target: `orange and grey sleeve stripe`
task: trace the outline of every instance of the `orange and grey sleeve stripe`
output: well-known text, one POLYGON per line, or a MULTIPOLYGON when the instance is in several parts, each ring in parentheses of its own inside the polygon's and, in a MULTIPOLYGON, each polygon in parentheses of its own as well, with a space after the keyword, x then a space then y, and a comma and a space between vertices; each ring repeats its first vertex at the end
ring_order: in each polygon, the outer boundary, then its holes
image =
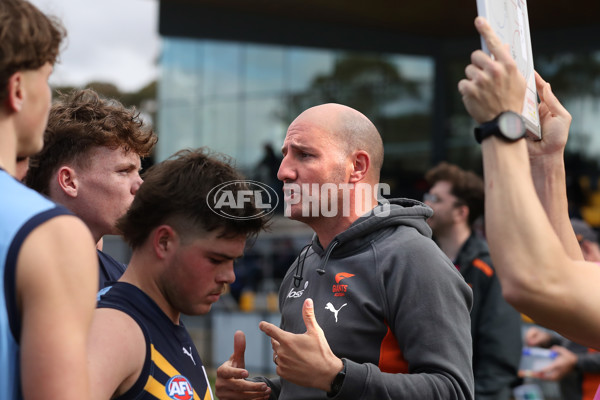
POLYGON ((480 259, 477 259, 473 260, 472 265, 483 272, 486 276, 490 277, 494 275, 494 272, 492 268, 486 263, 482 260, 480 259))

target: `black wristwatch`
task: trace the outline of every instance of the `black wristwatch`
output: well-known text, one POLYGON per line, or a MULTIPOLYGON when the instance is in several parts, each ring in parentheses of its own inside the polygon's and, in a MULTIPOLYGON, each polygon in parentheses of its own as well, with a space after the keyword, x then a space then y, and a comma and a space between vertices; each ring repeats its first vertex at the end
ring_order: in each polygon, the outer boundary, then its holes
POLYGON ((346 375, 346 360, 342 358, 343 367, 341 371, 336 375, 331 384, 330 392, 326 392, 328 397, 333 397, 338 394, 339 390, 340 391, 346 375))
POLYGON ((475 138, 479 144, 480 143, 489 136, 494 135, 508 142, 514 142, 525 137, 526 133, 526 127, 524 119, 520 114, 510 111, 505 111, 492 120, 484 123, 475 129, 475 138))

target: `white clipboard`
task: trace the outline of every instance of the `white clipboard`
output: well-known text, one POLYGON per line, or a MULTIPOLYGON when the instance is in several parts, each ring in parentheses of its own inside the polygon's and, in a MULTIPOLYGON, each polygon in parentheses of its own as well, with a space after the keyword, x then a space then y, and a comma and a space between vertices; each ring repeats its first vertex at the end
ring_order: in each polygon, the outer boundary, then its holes
MULTIPOLYGON (((511 53, 517 64, 519 70, 527 80, 527 87, 522 114, 525 120, 528 132, 535 139, 541 139, 541 129, 539 117, 538 101, 535 80, 528 14, 526 0, 477 0, 478 15, 486 18, 495 32, 503 42, 509 44, 511 53)), ((482 37, 482 48, 486 53, 491 54, 482 37)))

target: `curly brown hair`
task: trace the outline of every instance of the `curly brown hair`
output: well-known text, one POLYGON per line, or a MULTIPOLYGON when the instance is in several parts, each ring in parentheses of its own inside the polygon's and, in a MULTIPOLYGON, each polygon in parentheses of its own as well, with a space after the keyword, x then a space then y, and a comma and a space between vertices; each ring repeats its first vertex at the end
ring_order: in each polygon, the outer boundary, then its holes
POLYGON ((66 35, 66 31, 60 21, 56 18, 47 16, 26 0, 0 0, 0 101, 5 101, 7 94, 7 85, 10 77, 17 71, 32 70, 40 68, 47 62, 54 64, 57 59, 61 44, 66 35))
POLYGON ((455 196, 469 208, 469 225, 472 225, 475 220, 484 213, 484 184, 482 178, 472 171, 464 170, 456 165, 442 162, 427 172, 425 178, 431 186, 440 181, 447 181, 452 185, 451 194, 455 196))
POLYGON ((31 157, 29 169, 25 178, 26 185, 41 193, 48 195, 51 178, 59 167, 67 163, 74 163, 83 168, 90 164, 87 156, 92 149, 99 147, 107 147, 112 149, 123 148, 127 151, 133 151, 141 157, 148 156, 152 150, 158 139, 152 129, 144 124, 135 108, 128 109, 115 100, 101 98, 96 92, 90 89, 74 91, 61 97, 51 108, 47 127, 44 136, 44 146, 41 152, 31 157))
POLYGON ((205 231, 211 232, 217 230, 220 237, 232 238, 241 235, 248 237, 256 235, 265 227, 267 220, 265 216, 253 217, 261 213, 253 202, 244 203, 242 208, 227 208, 227 214, 236 218, 227 218, 214 212, 209 204, 211 191, 226 182, 240 182, 232 188, 235 198, 238 190, 248 190, 243 181, 243 177, 233 166, 230 158, 222 154, 211 153, 206 147, 194 150, 181 150, 166 160, 151 167, 144 175, 144 181, 127 213, 117 221, 116 227, 133 249, 140 247, 147 239, 151 231, 162 224, 170 224, 185 240, 205 231))

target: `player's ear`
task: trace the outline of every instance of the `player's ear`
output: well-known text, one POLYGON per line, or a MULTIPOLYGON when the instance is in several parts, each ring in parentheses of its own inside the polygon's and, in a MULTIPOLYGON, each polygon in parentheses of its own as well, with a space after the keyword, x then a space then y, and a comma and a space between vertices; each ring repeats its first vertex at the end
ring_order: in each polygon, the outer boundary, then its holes
POLYGON ((456 215, 462 220, 467 221, 469 216, 469 208, 467 205, 463 204, 462 205, 458 205, 455 207, 456 215))
POLYGON ((174 248, 174 242, 176 239, 176 234, 174 230, 171 226, 167 225, 161 225, 155 229, 153 233, 153 241, 152 241, 155 254, 159 259, 164 259, 168 257, 174 248))
POLYGON ((22 110, 25 98, 24 83, 23 81, 24 77, 22 71, 17 71, 9 77, 7 85, 7 91, 6 104, 9 109, 14 112, 18 112, 22 110))
POLYGON ((60 189, 68 196, 73 198, 77 197, 78 193, 79 185, 78 177, 75 170, 68 166, 63 166, 58 169, 56 177, 57 182, 60 189))

